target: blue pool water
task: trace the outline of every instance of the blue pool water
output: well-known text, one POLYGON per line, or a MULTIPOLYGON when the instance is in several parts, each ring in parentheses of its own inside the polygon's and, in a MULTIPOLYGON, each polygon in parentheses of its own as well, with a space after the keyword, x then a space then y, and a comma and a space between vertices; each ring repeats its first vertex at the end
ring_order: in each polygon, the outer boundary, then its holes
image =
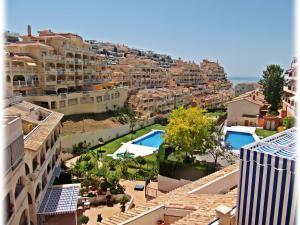
POLYGON ((225 138, 225 142, 227 142, 231 145, 232 149, 237 150, 239 150, 242 146, 255 142, 255 140, 252 134, 246 133, 241 132, 227 131, 225 138))
POLYGON ((147 135, 144 137, 132 142, 134 144, 146 146, 152 147, 159 148, 159 147, 163 142, 164 141, 162 135, 163 135, 163 131, 156 131, 152 133, 148 135, 147 135))

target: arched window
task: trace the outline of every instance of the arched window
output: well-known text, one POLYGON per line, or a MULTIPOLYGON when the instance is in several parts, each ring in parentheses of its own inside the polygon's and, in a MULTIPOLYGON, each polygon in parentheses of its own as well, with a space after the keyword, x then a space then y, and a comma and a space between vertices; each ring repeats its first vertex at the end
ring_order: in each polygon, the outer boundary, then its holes
POLYGON ((20 218, 19 225, 27 225, 28 224, 28 220, 27 215, 28 217, 28 211, 25 209, 22 213, 21 217, 20 218))
POLYGON ((37 199, 40 193, 41 189, 40 185, 41 186, 39 183, 36 188, 35 195, 35 201, 37 199))
POLYGON ((23 189, 24 188, 23 181, 22 177, 19 177, 19 178, 16 185, 15 190, 15 200, 17 198, 23 189))
POLYGON ((30 172, 30 168, 29 167, 25 162, 25 172, 27 176, 30 172))
POLYGON ((29 192, 28 194, 28 204, 32 204, 32 198, 29 192))
POLYGON ((25 81, 25 77, 22 75, 16 75, 13 77, 13 81, 25 81))
POLYGON ((11 79, 10 76, 7 75, 6 77, 6 81, 7 83, 11 83, 11 79))

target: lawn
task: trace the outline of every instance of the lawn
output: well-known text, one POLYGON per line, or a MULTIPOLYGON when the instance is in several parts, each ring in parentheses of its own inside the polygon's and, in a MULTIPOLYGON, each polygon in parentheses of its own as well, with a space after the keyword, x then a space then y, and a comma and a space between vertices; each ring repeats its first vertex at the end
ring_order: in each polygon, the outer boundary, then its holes
POLYGON ((256 134, 260 137, 261 137, 265 138, 277 133, 277 131, 267 130, 259 128, 258 127, 255 131, 256 134))
POLYGON ((105 155, 106 154, 112 154, 122 145, 123 141, 124 143, 130 141, 143 135, 151 131, 152 129, 165 130, 166 126, 165 126, 158 124, 154 124, 143 128, 136 131, 132 134, 130 133, 128 134, 113 140, 107 143, 101 147, 101 149, 106 151, 105 155))

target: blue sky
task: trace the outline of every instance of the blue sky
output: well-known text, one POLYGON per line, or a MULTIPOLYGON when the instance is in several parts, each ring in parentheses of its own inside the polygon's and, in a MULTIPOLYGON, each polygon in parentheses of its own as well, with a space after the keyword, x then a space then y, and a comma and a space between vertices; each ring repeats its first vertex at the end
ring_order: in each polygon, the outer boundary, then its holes
POLYGON ((249 1, 233 0, 155 0, 148 1, 134 0, 87 0, 83 1, 75 0, 49 0, 45 1, 35 0, 7 0, 6 5, 6 29, 23 34, 26 30, 27 25, 30 24, 34 33, 38 30, 48 28, 60 32, 73 32, 81 35, 85 39, 95 39, 101 41, 108 41, 116 43, 123 43, 129 46, 169 54, 173 57, 198 62, 204 58, 219 60, 224 67, 229 76, 237 75, 246 76, 260 76, 267 64, 275 63, 287 68, 290 64, 291 58, 295 53, 293 47, 293 0, 253 0, 249 1))

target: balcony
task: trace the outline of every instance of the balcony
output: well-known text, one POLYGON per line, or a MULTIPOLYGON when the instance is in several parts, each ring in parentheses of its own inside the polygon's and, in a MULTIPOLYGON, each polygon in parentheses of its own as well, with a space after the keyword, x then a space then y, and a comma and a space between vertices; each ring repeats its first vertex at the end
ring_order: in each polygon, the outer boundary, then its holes
POLYGON ((50 68, 46 68, 45 70, 45 74, 48 75, 57 75, 58 73, 56 69, 54 68, 48 69, 50 68))
POLYGON ((65 62, 70 64, 74 64, 74 58, 66 57, 65 62))
POLYGON ((57 83, 57 81, 55 80, 48 80, 44 83, 46 83, 46 85, 56 85, 57 83))
POLYGON ((50 54, 46 55, 48 54, 44 55, 43 54, 43 59, 47 61, 58 61, 59 60, 60 61, 61 60, 61 56, 57 55, 50 54))
POLYGON ((75 85, 78 86, 83 84, 83 81, 81 80, 75 80, 75 85))
POLYGON ((65 74, 69 75, 73 75, 75 71, 74 69, 66 69, 65 72, 65 74))
POLYGON ((82 59, 75 58, 75 64, 82 64, 83 60, 82 62, 82 59))
POLYGON ((295 95, 296 93, 296 87, 294 86, 285 86, 284 89, 285 92, 287 92, 291 93, 295 95))
POLYGON ((12 73, 23 74, 27 73, 26 72, 26 71, 25 67, 21 67, 20 66, 16 67, 12 67, 11 70, 12 73))

